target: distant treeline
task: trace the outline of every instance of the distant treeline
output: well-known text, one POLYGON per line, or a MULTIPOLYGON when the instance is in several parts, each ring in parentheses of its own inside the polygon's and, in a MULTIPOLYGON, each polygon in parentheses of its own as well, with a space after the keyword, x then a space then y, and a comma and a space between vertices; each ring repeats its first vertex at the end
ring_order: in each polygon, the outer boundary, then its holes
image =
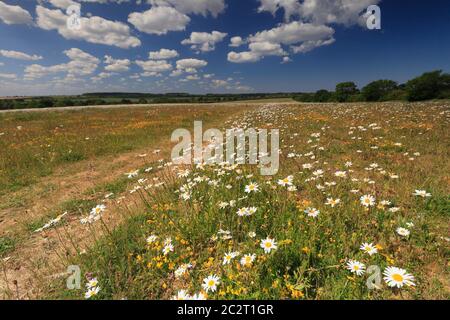
POLYGON ((172 93, 162 94, 113 92, 97 93, 88 93, 77 96, 61 96, 0 99, 0 110, 12 109, 43 108, 100 105, 149 104, 174 103, 206 103, 227 102, 249 100, 292 98, 302 102, 345 102, 401 100, 416 101, 435 99, 450 99, 450 74, 437 71, 428 72, 403 84, 399 84, 391 80, 379 80, 371 82, 360 90, 354 82, 345 82, 337 84, 335 91, 320 90, 314 93, 261 93, 239 94, 216 94, 194 95, 186 93, 172 93))
POLYGON ((374 81, 368 84, 360 90, 354 82, 344 82, 337 84, 334 92, 323 90, 319 90, 314 93, 302 93, 295 96, 296 100, 304 102, 361 102, 365 101, 372 102, 397 100, 418 101, 434 99, 450 99, 450 74, 438 70, 436 71, 428 72, 405 83, 400 85, 396 82, 391 80, 380 80, 374 81))
POLYGON ((0 99, 0 110, 15 109, 40 108, 83 106, 106 105, 149 104, 176 103, 205 103, 228 102, 246 100, 253 100, 281 98, 293 98, 298 93, 278 93, 228 94, 218 95, 214 94, 198 95, 192 95, 185 93, 153 94, 139 93, 89 93, 77 96, 28 97, 0 99))

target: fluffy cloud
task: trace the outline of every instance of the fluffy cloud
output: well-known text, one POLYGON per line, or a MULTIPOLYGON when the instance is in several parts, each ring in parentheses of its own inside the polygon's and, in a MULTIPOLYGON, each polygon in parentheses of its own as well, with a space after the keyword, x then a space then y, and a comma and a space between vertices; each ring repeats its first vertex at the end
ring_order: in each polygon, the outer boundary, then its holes
POLYGON ((191 73, 196 73, 198 69, 207 66, 207 61, 203 60, 195 59, 189 58, 191 59, 182 59, 177 61, 176 64, 177 70, 186 72, 191 73))
POLYGON ((38 55, 30 55, 22 52, 9 50, 0 50, 0 56, 4 56, 5 57, 14 59, 30 61, 34 61, 43 59, 43 57, 38 55))
POLYGON ((63 52, 70 60, 70 62, 64 64, 60 64, 51 66, 44 66, 36 64, 33 64, 25 68, 25 79, 31 80, 43 77, 51 74, 60 73, 67 73, 67 78, 78 78, 81 76, 90 75, 96 70, 100 60, 97 58, 77 48, 72 48, 63 52))
POLYGON ((238 53, 233 51, 229 52, 227 57, 229 62, 238 63, 243 63, 256 62, 262 59, 262 56, 254 52, 248 51, 238 53))
POLYGON ((262 31, 248 37, 249 47, 249 51, 242 52, 238 53, 233 51, 228 54, 228 61, 235 63, 257 62, 265 56, 284 56, 288 54, 283 50, 282 45, 290 45, 294 53, 306 52, 311 50, 316 47, 330 44, 334 42, 334 29, 324 25, 316 25, 309 23, 304 23, 297 21, 282 24, 272 29, 262 31))
POLYGON ((333 36, 335 30, 330 27, 323 25, 316 25, 309 23, 304 23, 295 21, 290 23, 284 24, 269 30, 265 30, 257 33, 249 37, 249 42, 263 42, 265 41, 275 43, 279 43, 287 45, 294 44, 305 41, 315 41, 329 38, 333 36))
POLYGON ((272 43, 267 41, 262 41, 264 42, 253 42, 249 44, 249 50, 253 52, 260 55, 265 56, 273 55, 278 56, 286 55, 286 53, 282 48, 280 44, 276 43, 272 43))
POLYGON ((73 5, 77 5, 78 3, 74 1, 70 0, 48 0, 48 2, 52 5, 57 8, 64 9, 64 10, 68 8, 69 6, 73 5))
POLYGON ((301 1, 297 0, 259 0, 260 4, 258 11, 261 12, 266 11, 275 14, 279 10, 284 10, 285 17, 286 21, 293 17, 298 17, 305 22, 311 22, 315 24, 343 24, 347 26, 359 23, 361 23, 363 12, 370 5, 377 4, 382 0, 360 0, 356 1, 348 0, 305 0, 301 1))
POLYGON ((115 72, 125 72, 129 70, 129 66, 131 63, 129 59, 115 59, 110 56, 106 55, 104 62, 108 65, 104 67, 106 71, 115 72))
POLYGON ((329 45, 335 42, 335 38, 330 38, 325 40, 307 41, 303 42, 301 45, 295 46, 291 46, 292 51, 295 53, 305 53, 310 51, 318 47, 329 45))
POLYGON ((9 5, 0 0, 0 20, 9 25, 16 24, 32 24, 32 18, 29 12, 19 6, 15 5, 9 5))
POLYGON ((329 45, 335 42, 333 35, 335 30, 328 25, 337 24, 342 24, 346 26, 350 26, 356 24, 364 24, 364 15, 368 5, 377 4, 382 0, 360 0, 358 1, 346 0, 259 0, 260 5, 257 11, 262 12, 269 12, 275 15, 278 11, 283 10, 287 22, 273 29, 259 32, 254 35, 249 37, 248 42, 260 42, 265 41, 287 45, 291 45, 291 50, 295 53, 306 53, 318 47, 329 45), (288 22, 294 18, 299 21, 288 22))
POLYGON ((213 31, 212 33, 202 32, 192 32, 189 39, 186 39, 181 42, 184 45, 191 45, 191 49, 195 50, 198 52, 207 52, 215 50, 215 45, 223 40, 227 35, 227 33, 217 32, 219 31, 213 31))
POLYGON ((243 37, 237 36, 230 38, 230 42, 229 46, 232 47, 239 47, 245 43, 245 41, 241 38, 243 37))
POLYGON ((147 2, 155 6, 169 6, 175 8, 176 10, 185 14, 200 14, 206 16, 208 13, 215 17, 216 17, 225 10, 226 6, 224 0, 148 0, 147 2))
POLYGON ((290 57, 286 56, 284 57, 283 58, 281 63, 284 64, 292 62, 292 59, 290 57))
POLYGON ((146 72, 155 73, 159 73, 169 71, 172 69, 172 65, 166 61, 164 60, 151 60, 145 61, 137 60, 136 63, 139 66, 146 72))
POLYGON ((81 19, 81 30, 75 30, 67 28, 67 22, 68 16, 58 9, 54 10, 48 9, 38 5, 36 8, 37 18, 37 25, 41 28, 47 30, 57 30, 60 35, 67 39, 85 40, 92 43, 116 46, 122 48, 127 48, 140 46, 141 44, 139 39, 130 35, 130 28, 124 23, 105 19, 97 16, 87 18, 83 17, 81 19))
POLYGON ((166 34, 170 31, 183 31, 190 22, 190 18, 184 14, 171 7, 153 7, 145 12, 134 12, 129 15, 128 22, 134 25, 139 31, 150 34, 162 35, 166 34))
POLYGON ((154 60, 165 60, 175 58, 179 56, 178 52, 176 50, 162 49, 158 50, 160 51, 153 51, 149 53, 149 59, 154 60))
POLYGON ((347 26, 360 23, 363 13, 367 8, 370 5, 378 4, 381 0, 360 0, 356 1, 342 0, 304 0, 300 8, 300 16, 303 18, 318 24, 343 24, 347 26))

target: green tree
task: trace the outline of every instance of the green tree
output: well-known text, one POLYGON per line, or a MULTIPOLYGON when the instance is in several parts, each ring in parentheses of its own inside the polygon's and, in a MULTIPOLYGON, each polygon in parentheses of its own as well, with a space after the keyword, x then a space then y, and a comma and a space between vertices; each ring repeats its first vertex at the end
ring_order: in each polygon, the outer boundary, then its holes
POLYGON ((326 102, 330 101, 332 97, 332 93, 324 89, 320 90, 319 90, 315 93, 314 100, 316 102, 326 102))
POLYGON ((351 82, 343 82, 336 85, 336 99, 340 102, 344 102, 349 101, 349 98, 353 95, 357 94, 359 92, 355 83, 350 81, 351 82))
POLYGON ((444 92, 450 89, 450 78, 449 74, 442 74, 442 70, 437 70, 422 74, 422 75, 411 80, 407 82, 406 87, 407 93, 407 97, 409 101, 418 101, 438 98, 442 92, 444 92))
POLYGON ((372 82, 365 86, 362 90, 362 94, 366 101, 376 101, 385 100, 388 95, 397 88, 397 82, 390 80, 378 80, 372 82))
POLYGON ((51 98, 41 98, 43 99, 39 99, 38 106, 38 108, 51 108, 55 105, 55 101, 51 98))

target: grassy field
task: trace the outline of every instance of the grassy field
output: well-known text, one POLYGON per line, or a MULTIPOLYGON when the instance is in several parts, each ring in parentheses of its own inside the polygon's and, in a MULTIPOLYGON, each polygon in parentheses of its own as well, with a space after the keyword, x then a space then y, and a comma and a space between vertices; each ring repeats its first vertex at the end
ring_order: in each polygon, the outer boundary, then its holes
POLYGON ((213 299, 449 299, 449 181, 449 133, 450 108, 447 101, 421 103, 289 104, 198 106, 73 111, 0 115, 1 181, 0 188, 3 203, 0 251, 4 276, 1 285, 5 298, 136 299, 204 298, 213 299), (177 128, 192 129, 194 120, 202 120, 210 127, 225 129, 234 127, 279 128, 281 132, 280 172, 271 178, 261 176, 257 167, 222 165, 190 167, 174 166, 170 160, 170 133, 177 128), (67 275, 63 274, 68 265, 79 265, 82 273, 81 289, 69 290, 65 287, 67 275), (35 212, 32 216, 16 224, 25 210, 35 212), (102 205, 91 217, 94 221, 84 220, 96 205, 102 205), (48 203, 43 211, 36 201, 48 203), (92 176, 96 178, 88 184, 82 182, 92 176), (378 287, 369 290, 367 280, 378 287), (69 192, 63 188, 73 179, 69 192))

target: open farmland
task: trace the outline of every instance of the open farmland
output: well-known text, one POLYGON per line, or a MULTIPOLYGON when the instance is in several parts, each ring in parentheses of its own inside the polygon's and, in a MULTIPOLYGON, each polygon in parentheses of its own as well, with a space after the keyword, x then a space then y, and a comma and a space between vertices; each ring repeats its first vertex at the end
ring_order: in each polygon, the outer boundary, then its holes
POLYGON ((225 299, 448 299, 450 290, 448 265, 449 223, 449 139, 450 103, 445 101, 414 103, 398 102, 339 104, 262 103, 168 106, 10 113, 0 114, 0 250, 3 272, 0 283, 3 298, 148 299, 192 298, 225 299), (280 170, 275 176, 261 176, 257 166, 225 164, 192 166, 175 166, 170 159, 171 134, 177 127, 192 130, 194 120, 202 120, 205 128, 253 128, 280 129, 280 170), (81 266, 82 289, 67 290, 65 272, 70 264, 81 266), (378 271, 379 281, 374 280, 376 288, 368 289, 367 280, 378 271), (86 292, 85 282, 95 283, 96 292, 86 292))

